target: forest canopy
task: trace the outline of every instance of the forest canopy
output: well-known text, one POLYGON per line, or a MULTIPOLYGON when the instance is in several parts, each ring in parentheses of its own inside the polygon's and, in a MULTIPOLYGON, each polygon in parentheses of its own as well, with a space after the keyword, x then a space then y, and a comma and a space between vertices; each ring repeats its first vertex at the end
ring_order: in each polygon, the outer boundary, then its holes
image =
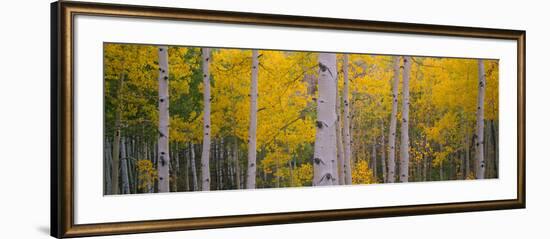
POLYGON ((242 49, 211 48, 104 43, 104 193, 108 195, 146 193, 362 184, 456 180, 498 178, 498 60, 456 58, 242 49))

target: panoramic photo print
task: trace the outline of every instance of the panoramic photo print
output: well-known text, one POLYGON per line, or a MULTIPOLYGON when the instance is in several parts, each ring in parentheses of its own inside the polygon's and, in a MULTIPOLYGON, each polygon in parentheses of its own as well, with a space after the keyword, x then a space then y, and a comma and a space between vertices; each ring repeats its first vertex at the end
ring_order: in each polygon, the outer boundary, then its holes
POLYGON ((499 61, 495 59, 478 59, 418 56, 222 48, 103 43, 104 74, 103 185, 105 195, 322 186, 377 184, 459 180, 495 179, 499 177, 499 61))

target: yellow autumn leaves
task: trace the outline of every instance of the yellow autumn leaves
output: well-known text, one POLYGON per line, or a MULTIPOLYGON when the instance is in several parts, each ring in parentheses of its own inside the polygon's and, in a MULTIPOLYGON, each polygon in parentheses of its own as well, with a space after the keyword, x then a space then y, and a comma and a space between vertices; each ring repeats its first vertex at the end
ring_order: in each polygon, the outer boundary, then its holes
MULTIPOLYGON (((262 187, 310 186, 314 169, 311 164, 315 134, 317 84, 317 53, 282 51, 260 50, 259 54, 257 142, 259 179, 257 184, 262 187)), ((412 57, 410 80, 410 143, 409 154, 414 167, 429 158, 432 167, 440 167, 445 161, 452 160, 474 133, 477 89, 477 59, 422 57, 412 57)), ((360 54, 349 54, 349 92, 352 144, 352 180, 354 184, 382 183, 381 163, 376 164, 378 174, 374 173, 372 159, 381 160, 383 153, 387 159, 388 145, 381 146, 382 135, 387 140, 392 103, 391 84, 393 75, 392 56, 360 54), (373 143, 377 150, 372 152, 373 143)), ((113 108, 122 107, 123 135, 144 137, 147 144, 153 144, 157 138, 158 112, 158 58, 155 46, 117 44, 105 44, 105 112, 106 132, 113 132, 113 108), (124 87, 117 92, 117 82, 124 76, 124 87), (116 92, 121 93, 120 97, 114 97, 116 92)), ((246 169, 245 164, 250 112, 251 50, 213 48, 210 68, 211 80, 211 135, 214 140, 227 139, 226 142, 236 142, 242 168, 246 169)), ((200 48, 170 46, 169 51, 170 141, 188 147, 189 143, 200 144, 202 140, 203 101, 202 96, 203 85, 201 67, 200 48)), ((486 78, 485 119, 498 122, 498 60, 485 60, 486 78)), ((142 159, 137 164, 142 190, 153 184, 156 173, 155 168, 150 159, 142 159)), ((338 95, 342 98, 343 82, 343 54, 337 54, 338 82, 338 95)), ((344 109, 340 97, 340 112, 344 109)))

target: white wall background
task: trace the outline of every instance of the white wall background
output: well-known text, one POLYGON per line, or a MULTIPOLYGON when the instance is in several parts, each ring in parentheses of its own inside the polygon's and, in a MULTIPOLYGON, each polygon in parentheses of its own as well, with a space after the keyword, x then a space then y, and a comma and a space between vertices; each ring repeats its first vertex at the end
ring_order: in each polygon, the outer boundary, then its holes
MULTIPOLYGON (((536 238, 547 236, 548 216, 550 212, 550 196, 547 173, 550 166, 545 135, 549 133, 547 105, 550 101, 547 90, 550 86, 550 80, 546 73, 550 48, 550 32, 545 22, 550 21, 548 6, 544 6, 544 1, 466 1, 408 1, 404 0, 365 2, 349 0, 328 1, 242 0, 171 0, 117 0, 134 4, 149 4, 211 9, 349 18, 499 28, 522 29, 527 31, 527 209, 376 219, 237 228, 120 236, 111 238, 242 238, 381 238, 513 238, 531 235, 536 238)), ((49 222, 49 1, 8 1, 3 3, 0 13, 1 22, 0 55, 0 181, 2 195, 0 199, 0 238, 48 238, 49 222)))

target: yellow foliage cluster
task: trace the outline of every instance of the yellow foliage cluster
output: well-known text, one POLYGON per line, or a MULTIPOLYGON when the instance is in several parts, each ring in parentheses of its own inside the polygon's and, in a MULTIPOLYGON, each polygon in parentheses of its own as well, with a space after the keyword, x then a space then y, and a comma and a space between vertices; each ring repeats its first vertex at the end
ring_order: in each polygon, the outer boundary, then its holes
POLYGON ((436 122, 434 126, 426 129, 426 134, 428 139, 436 142, 440 144, 447 144, 450 142, 456 142, 460 141, 459 134, 459 124, 457 115, 453 112, 448 112, 436 122))
POLYGON ((369 166, 368 161, 364 160, 361 160, 357 161, 352 169, 352 183, 355 184, 371 184, 376 183, 376 181, 373 175, 372 169, 369 168, 369 166))
MULTIPOLYGON (((170 127, 173 131, 170 131, 170 140, 174 142, 191 142, 196 143, 200 142, 201 138, 201 133, 202 125, 197 123, 194 121, 190 122, 185 120, 180 116, 176 115, 172 115, 170 118, 170 127)), ((190 118, 197 118, 199 122, 203 122, 196 116, 197 112, 191 112, 190 118)))
MULTIPOLYGON (((266 147, 272 150, 276 150, 278 141, 282 141, 291 146, 298 146, 303 143, 309 143, 314 141, 314 135, 313 118, 305 116, 303 112, 311 98, 307 93, 307 85, 302 80, 304 74, 303 69, 306 56, 302 53, 277 51, 260 51, 260 67, 258 83, 258 120, 257 139, 259 147, 266 147)), ((251 52, 246 50, 224 49, 214 51, 213 58, 216 63, 212 68, 212 75, 214 80, 213 91, 214 98, 212 102, 212 135, 235 135, 244 140, 248 138, 249 112, 249 104, 251 52)), ((290 148, 290 153, 295 149, 290 148)))
MULTIPOLYGON (((411 94, 421 96, 413 98, 411 102, 412 121, 416 120, 418 127, 426 137, 428 141, 441 146, 435 149, 430 147, 423 150, 434 152, 433 166, 439 166, 446 160, 450 159, 453 154, 467 145, 473 133, 476 120, 478 85, 478 59, 473 59, 416 57, 411 74, 411 94)), ((498 120, 498 60, 484 60, 486 81, 484 106, 485 114, 485 120, 498 120)))
MULTIPOLYGON (((311 53, 275 51, 261 50, 259 54, 260 60, 260 67, 258 79, 257 148, 265 150, 265 156, 259 164, 266 174, 271 174, 281 184, 302 184, 301 181, 292 177, 288 163, 292 156, 301 145, 313 143, 315 139, 314 116, 312 110, 312 95, 308 93, 308 83, 303 81, 305 74, 315 74, 314 67, 316 63, 311 53)), ((215 49, 212 58, 215 63, 210 67, 213 80, 212 89, 212 133, 213 137, 237 136, 243 143, 248 139, 248 132, 250 108, 250 100, 251 51, 235 49, 215 49)))
POLYGON ((293 173, 293 177, 292 184, 291 186, 295 187, 302 186, 310 186, 312 185, 313 173, 313 167, 311 163, 304 163, 297 168, 295 169, 295 173, 293 173))
POLYGON ((267 155, 261 161, 259 166, 262 171, 266 174, 272 175, 273 179, 268 183, 273 184, 277 184, 281 187, 290 187, 307 186, 311 186, 313 175, 313 167, 311 163, 304 163, 300 165, 295 168, 291 168, 289 165, 291 164, 291 154, 284 152, 277 151, 279 152, 272 152, 267 155))
POLYGON ((435 166, 440 167, 443 163, 443 162, 450 154, 454 152, 454 151, 453 147, 448 146, 444 146, 443 149, 434 153, 435 158, 434 159, 432 162, 433 166, 435 166))
POLYGON ((139 180, 138 189, 142 191, 148 191, 154 184, 157 179, 157 173, 156 169, 151 161, 146 159, 142 159, 137 161, 138 180, 139 180))

